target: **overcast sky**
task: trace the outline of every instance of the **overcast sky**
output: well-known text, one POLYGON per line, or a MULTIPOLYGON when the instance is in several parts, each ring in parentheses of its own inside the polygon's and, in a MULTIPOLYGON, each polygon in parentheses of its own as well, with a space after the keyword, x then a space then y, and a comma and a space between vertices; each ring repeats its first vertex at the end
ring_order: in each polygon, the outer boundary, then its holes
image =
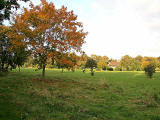
MULTIPOLYGON (((159 4, 160 6, 160 0, 47 0, 54 3, 57 8, 63 5, 67 6, 69 10, 73 10, 78 17, 79 21, 83 22, 85 30, 89 32, 89 33, 86 39, 86 43, 83 47, 83 50, 89 55, 94 54, 101 55, 105 55, 109 57, 118 59, 122 56, 128 54, 134 57, 138 55, 147 56, 160 56, 160 9, 159 4)), ((40 4, 39 0, 32 0, 34 4, 40 4)))

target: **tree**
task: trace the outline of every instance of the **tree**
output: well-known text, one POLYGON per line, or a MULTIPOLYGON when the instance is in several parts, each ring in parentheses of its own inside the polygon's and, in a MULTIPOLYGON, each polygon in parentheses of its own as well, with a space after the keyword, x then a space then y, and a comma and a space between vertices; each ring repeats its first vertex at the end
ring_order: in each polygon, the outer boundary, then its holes
POLYGON ((141 69, 141 63, 137 60, 134 58, 132 58, 130 62, 129 69, 131 71, 140 71, 141 69))
POLYGON ((86 68, 90 68, 91 70, 91 75, 94 76, 94 72, 93 69, 97 67, 97 62, 93 59, 89 58, 86 63, 85 66, 86 68))
POLYGON ((85 53, 84 51, 79 57, 78 61, 77 62, 78 67, 81 68, 85 73, 85 65, 87 61, 88 57, 85 53))
POLYGON ((122 70, 126 70, 129 71, 130 70, 130 66, 132 62, 132 57, 128 56, 130 55, 126 55, 122 57, 120 63, 122 67, 122 70))
POLYGON ((10 65, 12 69, 14 66, 14 60, 13 62, 14 57, 14 53, 12 52, 15 52, 11 50, 12 45, 13 46, 6 34, 10 31, 10 28, 3 25, 1 26, 0 27, 0 71, 3 72, 7 72, 10 65))
POLYGON ((13 32, 10 32, 9 36, 12 41, 13 45, 20 46, 26 44, 28 48, 29 49, 30 49, 32 54, 34 54, 37 59, 37 64, 43 69, 42 72, 42 76, 44 79, 45 75, 45 70, 47 59, 51 58, 52 56, 57 57, 55 53, 62 53, 62 55, 71 51, 73 51, 80 52, 82 46, 85 41, 84 40, 87 34, 88 33, 84 32, 82 23, 77 21, 77 17, 72 10, 68 12, 66 7, 62 6, 60 9, 56 9, 53 3, 48 3, 44 0, 41 0, 41 4, 36 6, 35 7, 32 3, 30 4, 31 8, 29 10, 24 8, 24 13, 20 15, 15 15, 14 20, 11 27, 12 31, 13 32))
POLYGON ((149 61, 142 61, 141 67, 143 70, 151 63, 149 61))
POLYGON ((8 32, 10 31, 10 27, 7 27, 3 25, 0 28, 1 29, 0 34, 0 71, 8 71, 9 66, 11 66, 11 69, 15 67, 16 66, 18 66, 20 69, 20 66, 22 66, 27 58, 27 57, 29 54, 29 52, 25 50, 26 46, 21 46, 17 47, 12 44, 9 38, 10 37, 7 37, 8 32))
MULTIPOLYGON (((13 63, 13 50, 11 53, 10 48, 11 44, 10 40, 6 35, 8 31, 9 27, 3 26, 1 26, 0 29, 0 71, 8 71, 8 69, 9 65, 13 67, 14 66, 13 63), (3 66, 7 65, 6 66, 6 67, 3 66)), ((5 20, 9 20, 10 18, 11 13, 12 15, 12 8, 15 8, 16 9, 20 7, 20 6, 17 1, 19 0, 0 0, 0 25, 2 25, 2 22, 5 20)), ((21 0, 19 1, 23 1, 25 2, 30 0, 21 0)))
POLYGON ((140 55, 136 56, 135 58, 136 70, 139 71, 143 70, 142 69, 142 63, 143 57, 140 55))
POLYGON ((139 55, 135 57, 136 60, 141 63, 143 59, 144 58, 140 55, 139 55))
POLYGON ((59 54, 56 58, 56 63, 59 69, 60 68, 61 68, 63 73, 65 67, 66 68, 67 68, 72 64, 71 61, 68 60, 67 57, 68 59, 67 54, 63 54, 59 53, 59 54))
POLYGON ((149 64, 144 68, 146 75, 147 73, 147 77, 148 75, 151 79, 153 75, 154 72, 155 74, 155 66, 153 64, 149 64))
POLYGON ((69 55, 69 59, 72 63, 70 67, 72 70, 72 72, 74 72, 76 67, 79 65, 77 64, 79 59, 79 55, 78 57, 75 53, 70 53, 69 55))
POLYGON ((100 70, 104 68, 104 69, 107 67, 107 63, 103 61, 98 61, 97 64, 98 69, 100 70))
POLYGON ((100 56, 93 54, 92 53, 91 58, 96 61, 97 61, 97 66, 98 70, 100 70, 107 67, 108 63, 108 57, 106 56, 100 56))
POLYGON ((66 68, 69 70, 71 69, 74 73, 75 70, 75 67, 77 63, 77 57, 75 53, 63 54, 59 53, 59 54, 55 60, 58 67, 58 68, 62 68, 62 73, 65 67, 66 68))
MULTIPOLYGON (((0 0, 0 24, 2 24, 3 20, 7 19, 8 21, 10 18, 10 14, 12 13, 11 9, 14 8, 16 9, 20 7, 20 6, 17 1, 19 0, 0 0)), ((26 1, 30 1, 28 0, 20 0, 26 2, 26 1)))
POLYGON ((22 46, 18 48, 13 47, 15 48, 12 48, 13 54, 13 61, 14 65, 18 66, 19 70, 20 73, 20 66, 21 68, 23 64, 24 66, 25 61, 26 63, 27 58, 30 54, 30 51, 27 51, 24 46, 22 46))
POLYGON ((157 57, 157 66, 160 70, 160 57, 157 57))
POLYGON ((142 69, 144 70, 145 67, 150 64, 154 65, 156 68, 158 65, 158 60, 156 58, 152 57, 144 57, 142 60, 142 69))
POLYGON ((6 63, 8 67, 9 60, 10 56, 9 58, 10 55, 10 52, 8 48, 12 45, 11 44, 8 37, 7 38, 6 34, 9 30, 9 28, 4 26, 0 26, 0 71, 5 71, 5 68, 4 67, 6 63))

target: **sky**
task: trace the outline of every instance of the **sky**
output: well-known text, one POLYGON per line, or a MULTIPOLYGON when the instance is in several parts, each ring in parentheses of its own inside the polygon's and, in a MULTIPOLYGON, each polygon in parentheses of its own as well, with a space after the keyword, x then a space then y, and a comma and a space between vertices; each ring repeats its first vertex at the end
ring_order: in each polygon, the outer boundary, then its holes
MULTIPOLYGON (((159 4, 160 6, 160 0, 48 0, 49 2, 53 2, 57 8, 61 7, 62 5, 66 6, 69 10, 73 10, 76 15, 78 15, 78 21, 82 22, 84 26, 84 30, 88 32, 88 34, 85 40, 87 42, 83 45, 83 49, 87 55, 95 54, 103 56, 104 55, 114 59, 119 59, 123 56, 127 54, 133 57, 137 56, 137 55, 158 57, 160 54, 160 9, 159 4)), ((32 0, 34 4, 38 4, 41 2, 38 0, 32 0)), ((28 6, 22 2, 20 2, 22 6, 28 6)))

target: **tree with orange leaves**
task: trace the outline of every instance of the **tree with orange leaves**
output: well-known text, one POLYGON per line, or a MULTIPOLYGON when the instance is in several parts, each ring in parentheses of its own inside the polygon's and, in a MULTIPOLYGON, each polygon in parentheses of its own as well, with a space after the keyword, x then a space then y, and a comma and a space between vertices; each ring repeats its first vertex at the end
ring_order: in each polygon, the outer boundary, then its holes
POLYGON ((82 23, 77 21, 77 17, 74 13, 73 11, 67 11, 67 7, 62 6, 60 9, 56 9, 53 3, 47 3, 46 0, 41 0, 41 4, 36 6, 34 6, 31 2, 30 7, 31 7, 29 10, 24 8, 24 13, 20 15, 15 15, 14 20, 12 24, 12 30, 8 35, 14 45, 19 46, 26 44, 31 51, 34 56, 34 58, 37 58, 38 63, 43 70, 42 72, 42 76, 45 77, 45 71, 46 63, 47 59, 53 57, 53 55, 56 59, 57 52, 60 53, 67 53, 71 51, 73 51, 80 52, 82 46, 85 41, 84 40, 88 32, 84 32, 82 23))
POLYGON ((72 70, 74 73, 75 69, 76 64, 77 66, 78 56, 74 53, 64 53, 66 54, 59 53, 56 58, 55 60, 57 67, 62 69, 62 73, 63 72, 65 67, 66 68, 69 70, 72 70))

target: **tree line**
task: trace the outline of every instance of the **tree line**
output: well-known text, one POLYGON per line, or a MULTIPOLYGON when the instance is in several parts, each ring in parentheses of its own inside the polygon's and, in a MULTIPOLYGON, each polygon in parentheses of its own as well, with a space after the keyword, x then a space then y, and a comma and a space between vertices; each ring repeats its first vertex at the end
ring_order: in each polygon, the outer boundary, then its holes
MULTIPOLYGON (((90 63, 88 62, 92 62, 89 64, 93 64, 94 61, 94 63, 93 67, 98 71, 106 70, 111 71, 144 71, 146 66, 150 64, 151 64, 157 69, 155 70, 160 70, 160 57, 148 57, 146 56, 142 57, 141 55, 135 56, 137 57, 132 57, 128 55, 122 56, 120 60, 113 59, 106 56, 101 56, 93 54, 90 56, 88 56, 84 53, 80 55, 76 55, 75 53, 69 53, 65 59, 66 60, 62 59, 58 62, 56 61, 52 61, 52 59, 48 59, 47 62, 48 64, 45 66, 48 68, 60 68, 64 69, 65 68, 69 70, 81 69, 90 68, 89 66, 93 66, 88 64, 90 63), (93 62, 90 61, 92 60, 93 62)), ((27 60, 24 65, 24 67, 38 67, 35 63, 35 62, 34 58, 30 56, 27 60)))

